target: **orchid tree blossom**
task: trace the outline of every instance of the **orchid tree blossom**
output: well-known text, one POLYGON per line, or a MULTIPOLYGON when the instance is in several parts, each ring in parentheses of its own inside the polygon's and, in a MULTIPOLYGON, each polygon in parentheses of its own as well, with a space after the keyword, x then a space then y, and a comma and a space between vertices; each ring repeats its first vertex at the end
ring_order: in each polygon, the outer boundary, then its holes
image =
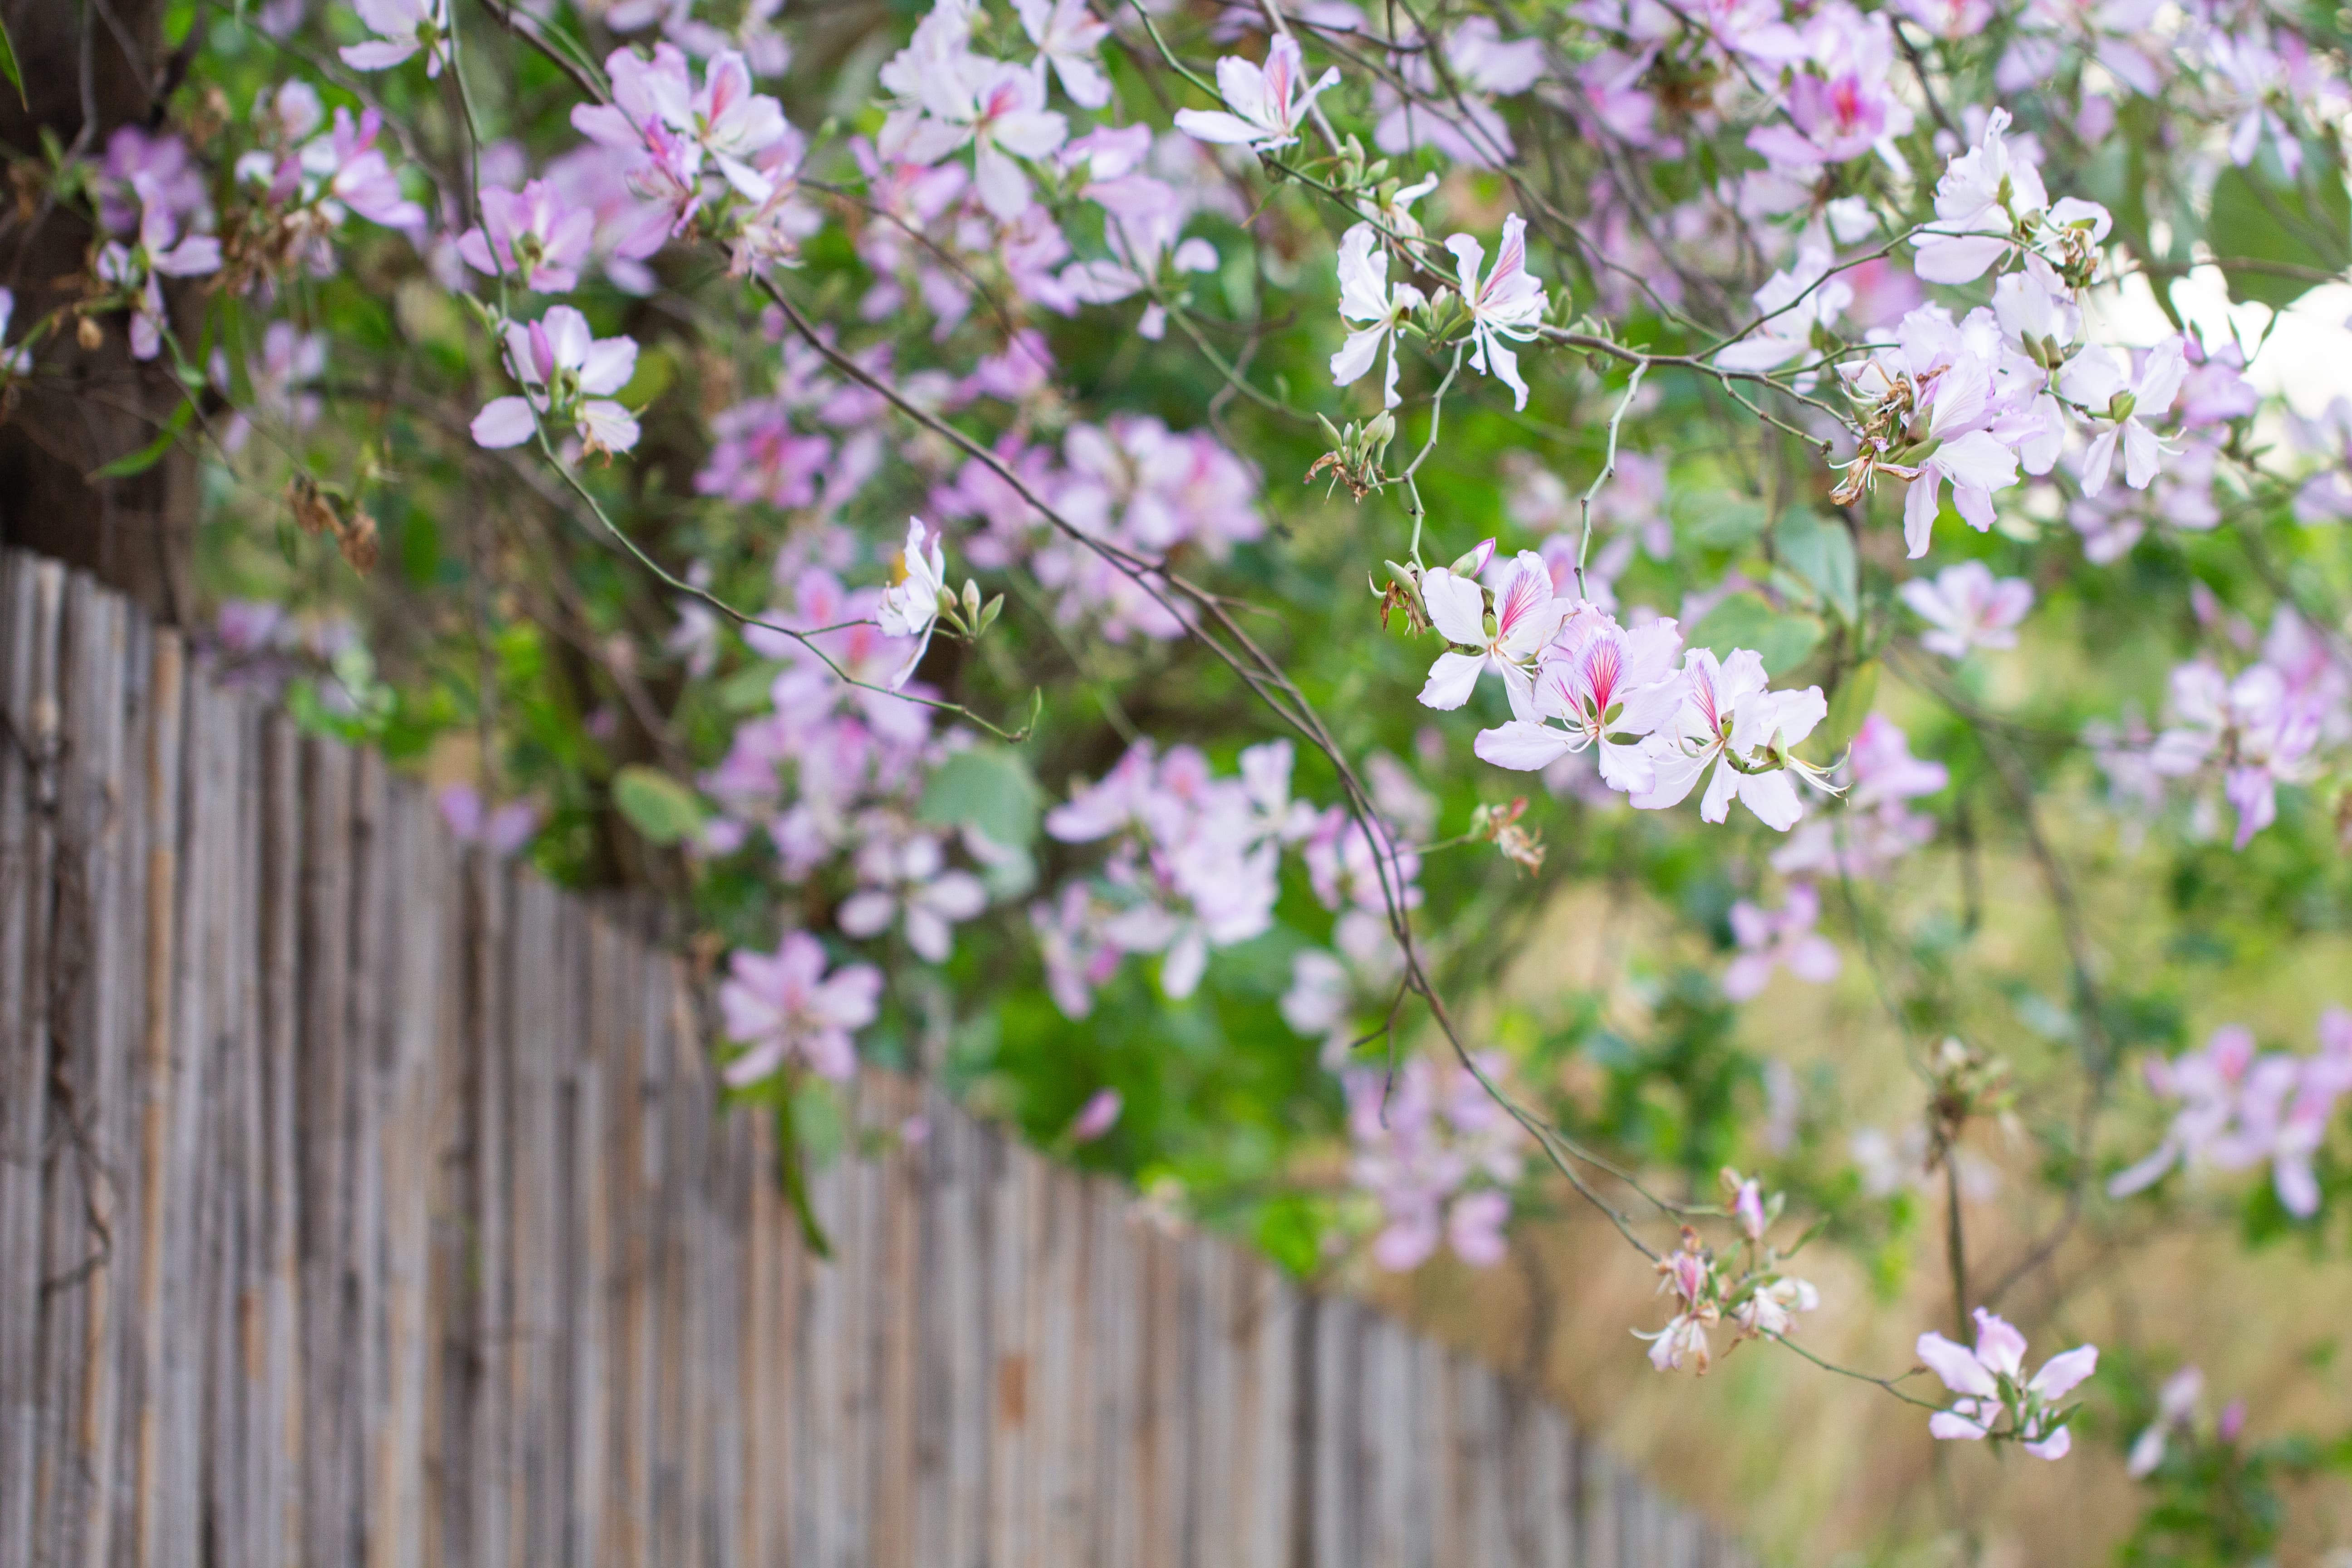
POLYGON ((2010 649, 2017 645, 2016 629, 2030 610, 2034 597, 2031 583, 2020 578, 1996 578, 1989 565, 1972 560, 1948 566, 1932 579, 1914 578, 1903 584, 1899 591, 1903 602, 1932 626, 1919 637, 1922 647, 1955 660, 1964 658, 1973 648, 2010 649))
POLYGON ((1024 33, 1039 50, 1035 65, 1041 76, 1049 65, 1072 101, 1082 108, 1099 110, 1110 101, 1111 83, 1095 58, 1101 42, 1110 34, 1109 26, 1095 17, 1084 0, 1013 0, 1024 33))
POLYGON ((1344 346, 1331 356, 1330 368, 1335 385, 1348 385, 1363 376, 1385 343, 1387 350, 1383 405, 1391 409, 1400 404, 1396 331, 1407 317, 1426 304, 1424 296, 1412 284, 1401 281, 1391 286, 1385 280, 1389 258, 1370 224, 1357 224, 1348 230, 1339 247, 1338 268, 1341 292, 1340 315, 1353 324, 1344 346))
POLYGON ((804 931, 787 931, 773 955, 739 948, 730 958, 730 976, 719 987, 719 1001, 728 1037, 749 1047, 723 1069, 728 1083, 740 1088, 772 1076, 794 1059, 824 1078, 846 1081, 856 1070, 854 1033, 875 1020, 883 983, 880 971, 868 964, 850 964, 828 973, 823 944, 804 931))
POLYGON ((1710 648, 1689 650, 1680 679, 1680 700, 1671 718, 1651 737, 1646 749, 1655 774, 1651 788, 1633 794, 1632 804, 1638 809, 1666 809, 1682 801, 1711 765, 1714 770, 1701 803, 1702 821, 1724 823, 1736 798, 1769 826, 1785 833, 1804 813, 1790 775, 1794 772, 1826 784, 1819 771, 1788 757, 1787 749, 1801 742, 1827 713, 1826 700, 1818 685, 1797 691, 1772 691, 1759 654, 1740 648, 1720 662, 1710 648))
POLYGON ((478 196, 484 222, 459 237, 458 251, 468 266, 484 274, 510 276, 524 288, 541 293, 564 293, 577 286, 580 266, 589 257, 594 231, 594 214, 588 209, 570 205, 548 182, 535 179, 515 193, 486 188, 478 196))
POLYGON ((2068 362, 2058 376, 2061 394, 2097 422, 2098 428, 2083 460, 2082 487, 2084 496, 2097 496, 2108 482, 2118 444, 2123 448, 2126 482, 2134 489, 2145 489, 2156 479, 2168 448, 2149 426, 2172 408, 2189 371, 2182 339, 2177 334, 2150 350, 2136 373, 2129 371, 2115 352, 2102 345, 2088 346, 2068 362))
POLYGON ((889 683, 892 690, 902 689, 927 652, 940 613, 941 604, 948 595, 942 544, 934 539, 927 542, 929 531, 920 519, 910 518, 901 556, 906 576, 886 591, 876 620, 887 636, 915 639, 916 647, 889 683))
POLYGON ((2320 739, 2320 720, 2311 705, 2296 699, 2282 672, 2266 663, 2252 664, 2231 679, 2210 661, 2200 659, 2176 668, 2169 686, 2174 723, 2158 736, 2147 760, 2156 773, 2174 778, 2199 773, 2211 761, 2221 763, 2225 796, 2239 813, 2235 847, 2242 849, 2276 819, 2276 784, 2305 782, 2314 774, 2313 755, 2320 739))
POLYGON ((1826 278, 1830 258, 1817 251, 1801 258, 1797 268, 1777 272, 1752 298, 1763 318, 1755 332, 1717 351, 1714 363, 1725 370, 1746 372, 1769 371, 1815 353, 1816 331, 1832 328, 1853 299, 1853 287, 1843 279, 1826 278))
POLYGON ((376 38, 360 44, 343 47, 339 53, 345 65, 361 71, 381 71, 403 64, 421 50, 426 54, 428 78, 436 79, 451 58, 448 0, 353 0, 353 10, 376 38))
POLYGON ((1216 65, 1218 89, 1227 109, 1219 110, 1179 110, 1173 119, 1178 129, 1202 142, 1246 146, 1259 153, 1275 151, 1297 142, 1298 128, 1319 95, 1340 80, 1337 68, 1328 68, 1313 83, 1302 85, 1306 70, 1297 41, 1286 35, 1274 39, 1262 66, 1236 57, 1221 57, 1216 65))
POLYGON ((2053 1357, 2029 1380, 2022 1373, 2026 1338, 2007 1321, 1979 1307, 1973 1312, 1978 1340, 1972 1351, 1932 1331, 1920 1335, 1916 1346, 1917 1358, 1959 1398, 1929 1418, 1929 1434, 1939 1439, 1980 1440, 1993 1436, 2019 1441, 2028 1454, 2049 1461, 2063 1458, 2072 1447, 2065 1414, 2055 1404, 2091 1375, 2097 1364, 2098 1348, 2088 1343, 2053 1357))
POLYGON ((866 838, 854 860, 862 886, 842 903, 836 919, 843 932, 856 938, 874 938, 896 924, 901 925, 909 948, 928 963, 945 963, 953 949, 952 926, 978 916, 988 903, 985 887, 971 872, 948 866, 939 837, 887 819, 868 824, 866 838))
POLYGON ((1423 574, 1421 590, 1432 626, 1455 646, 1436 659, 1418 700, 1425 706, 1441 710, 1458 709, 1469 700, 1481 670, 1490 667, 1503 678, 1515 717, 1533 718, 1531 661, 1558 629, 1569 605, 1555 596, 1550 573, 1540 554, 1523 550, 1496 594, 1490 629, 1486 594, 1475 578, 1458 575, 1447 568, 1434 568, 1423 574))
POLYGON ((2188 1430, 2201 1400, 2206 1380, 2201 1369, 2193 1364, 2180 1368, 2165 1381, 2158 1392, 2156 1419, 2137 1436, 2127 1455, 2126 1473, 2135 1479, 2144 1479, 2162 1466, 2172 1432, 2188 1430))
POLYGON ((1543 651, 1532 694, 1537 719, 1516 719, 1475 737, 1475 754, 1496 766, 1530 771, 1547 768, 1563 756, 1592 748, 1602 781, 1612 789, 1638 794, 1653 786, 1655 768, 1643 746, 1648 736, 1672 716, 1684 696, 1673 665, 1683 650, 1683 637, 1675 619, 1662 617, 1628 631, 1594 605, 1578 602, 1543 651))
POLYGON ((1491 374, 1514 390, 1514 409, 1525 410, 1529 390, 1518 372, 1516 353, 1507 343, 1529 341, 1535 336, 1546 307, 1545 287, 1526 269, 1525 223, 1516 212, 1506 217, 1493 269, 1485 271, 1485 248, 1479 240, 1466 233, 1451 236, 1444 244, 1456 259, 1461 298, 1472 322, 1470 364, 1482 374, 1491 374))
POLYGON ((635 373, 638 344, 627 336, 596 340, 583 313, 569 306, 556 306, 539 321, 507 323, 504 334, 505 357, 509 371, 524 389, 522 395, 498 398, 486 405, 471 424, 476 443, 489 449, 520 446, 537 432, 541 415, 574 423, 589 452, 623 453, 635 447, 640 431, 635 416, 609 395, 625 387, 635 373))
POLYGON ((1735 902, 1727 917, 1740 952, 1725 971, 1721 984, 1726 996, 1736 1002, 1748 1002, 1762 993, 1775 969, 1784 967, 1798 978, 1818 985, 1837 978, 1843 963, 1836 946, 1814 930, 1820 912, 1819 895, 1809 883, 1792 884, 1780 910, 1768 911, 1749 900, 1735 902))

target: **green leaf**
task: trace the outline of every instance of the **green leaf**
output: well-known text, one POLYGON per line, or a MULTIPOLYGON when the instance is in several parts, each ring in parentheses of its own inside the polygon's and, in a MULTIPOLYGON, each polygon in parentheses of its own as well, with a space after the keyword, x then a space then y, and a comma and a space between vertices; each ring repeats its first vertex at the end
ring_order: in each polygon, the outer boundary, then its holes
POLYGON ((646 840, 661 846, 675 843, 698 831, 703 821, 700 803, 688 788, 657 769, 634 764, 622 768, 614 778, 612 792, 614 805, 646 840))
POLYGON ((6 30, 4 19, 0 19, 0 73, 17 91, 21 102, 29 112, 29 102, 24 84, 21 68, 11 39, 6 30))
POLYGON ((1690 635, 1690 646, 1710 647, 1723 657, 1741 647, 1758 652, 1769 672, 1778 675, 1800 663, 1823 637, 1825 629, 1818 616, 1777 611, 1756 593, 1747 592, 1731 595, 1706 615, 1690 635))
POLYGON ((1738 551, 1761 535, 1769 520, 1763 503, 1745 497, 1717 493, 1704 497, 1700 502, 1690 508, 1678 531, 1702 546, 1738 551))
POLYGON ((87 476, 88 483, 131 477, 143 472, 156 465, 171 451, 190 423, 193 416, 193 404, 184 400, 174 410, 155 439, 146 447, 105 463, 87 476))
POLYGON ((1819 594, 1823 603, 1850 626, 1859 619, 1858 563, 1851 535, 1843 526, 1807 509, 1785 514, 1776 528, 1776 539, 1780 561, 1819 594))
POLYGON ((2207 230, 2208 243, 2224 264, 2223 269, 2232 298, 2284 308, 2315 287, 2320 279, 2295 276, 2292 269, 2305 268, 2321 273, 2341 272, 2352 260, 2352 203, 2340 173, 2331 164, 2319 163, 2313 174, 2313 191, 2280 185, 2262 177, 2255 168, 2224 168, 2215 184, 2207 230), (2277 272, 2226 265, 2236 258, 2279 266, 2277 272))
POLYGON ((1009 849, 1024 849, 1035 839, 1043 795, 1021 755, 1001 746, 975 746, 952 755, 933 775, 920 803, 920 819, 935 825, 976 827, 995 844, 1009 849))

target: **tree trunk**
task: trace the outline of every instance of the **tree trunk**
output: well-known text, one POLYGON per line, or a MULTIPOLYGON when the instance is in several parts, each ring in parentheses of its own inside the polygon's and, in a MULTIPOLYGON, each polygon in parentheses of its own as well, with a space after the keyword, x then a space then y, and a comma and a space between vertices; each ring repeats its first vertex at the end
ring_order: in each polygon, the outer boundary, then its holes
MULTIPOLYGON (((83 348, 68 318, 38 346, 34 372, 17 383, 12 405, 0 419, 0 540, 85 567, 166 622, 180 623, 191 608, 190 570, 196 494, 194 455, 182 447, 140 474, 114 479, 89 478, 101 465, 151 445, 180 401, 167 356, 142 364, 131 356, 126 316, 93 318, 104 335, 96 348, 83 348)), ((28 107, 0 81, 0 138, 18 153, 41 158, 42 131, 89 160, 103 159, 109 137, 122 125, 160 125, 174 68, 161 34, 163 0, 0 0, 0 9, 21 66, 28 107)), ((20 200, 0 230, 0 279, 15 290, 12 342, 54 309, 80 298, 95 237, 91 225, 78 214, 37 199, 29 211, 20 200)))

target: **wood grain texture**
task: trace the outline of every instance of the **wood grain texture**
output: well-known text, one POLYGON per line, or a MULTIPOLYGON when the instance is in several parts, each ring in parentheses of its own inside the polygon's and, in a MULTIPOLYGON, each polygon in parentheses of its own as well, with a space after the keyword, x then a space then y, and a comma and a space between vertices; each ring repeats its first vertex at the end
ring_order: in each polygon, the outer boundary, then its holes
POLYGON ((927 1086, 876 1072, 835 1089, 840 1137, 807 1173, 810 1205, 834 1256, 816 1257, 782 1189, 773 1106, 730 1106, 712 1067, 701 978, 654 942, 643 907, 581 899, 451 841, 423 790, 373 756, 297 731, 86 578, 0 552, 0 1568, 1687 1568, 1749 1561, 1735 1544, 1647 1489, 1527 1388, 1345 1298, 1309 1293, 1247 1251, 1143 1220, 1123 1190, 1060 1168, 927 1086))

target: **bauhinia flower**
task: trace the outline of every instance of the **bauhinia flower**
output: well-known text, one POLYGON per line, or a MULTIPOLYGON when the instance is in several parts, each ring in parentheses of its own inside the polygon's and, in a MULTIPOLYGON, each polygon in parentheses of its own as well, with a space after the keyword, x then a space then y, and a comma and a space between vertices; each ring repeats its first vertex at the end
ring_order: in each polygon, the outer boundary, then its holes
POLYGON ((1712 1356, 1707 1329, 1721 1321, 1720 1283, 1716 1275, 1712 1258, 1702 1248, 1696 1233, 1685 1226, 1681 1247, 1656 1262, 1660 1293, 1673 1291, 1679 1310, 1662 1330, 1652 1331, 1634 1331, 1635 1337, 1650 1342, 1649 1361, 1657 1371, 1681 1370, 1686 1363, 1700 1376, 1710 1368, 1712 1356))
POLYGON ((818 940, 803 931, 787 932, 774 955, 739 949, 730 958, 730 978, 720 985, 719 999, 728 1037, 751 1047, 727 1066, 723 1077, 738 1088, 773 1075, 796 1057, 821 1076, 842 1081, 855 1075, 856 1061, 852 1033, 875 1020, 882 984, 881 973, 869 964, 851 964, 826 974, 826 956, 818 940))
POLYGON ((1814 930, 1820 910, 1819 896, 1809 883, 1792 884, 1781 910, 1769 912, 1748 900, 1738 900, 1729 911, 1728 920, 1741 952, 1726 969, 1722 983, 1725 994, 1733 1001, 1745 1002, 1762 993, 1775 969, 1784 966, 1798 978, 1820 984, 1836 978, 1843 964, 1836 946, 1814 930))
POLYGON ((2032 606, 2034 595, 2031 584, 2020 578, 1996 579, 1988 565, 1972 560, 1948 567, 1933 579, 1914 579, 1903 584, 1899 592, 1905 603, 1934 628, 1920 635, 1921 646, 1957 661, 1977 647, 2005 648, 2016 647, 2016 628, 2032 606))
POLYGON ((2204 1373, 2194 1364, 2182 1367, 2169 1377, 2159 1390, 2156 1420, 2137 1436, 2128 1454, 2126 1471, 2134 1479, 2142 1479, 2160 1468, 2166 1454, 2168 1437, 2174 1430, 2187 1431, 2204 1392, 2204 1373))
POLYGON ((2123 447, 2126 482, 2135 489, 2146 489, 2158 475, 2167 448, 2147 424, 2170 410, 2188 374, 2183 339, 2177 335, 2152 348, 2135 375, 2111 350, 2094 344, 2070 359, 2059 374, 2059 392, 2101 426, 2084 456, 2082 476, 2083 494, 2096 497, 2107 483, 2118 444, 2123 447))
POLYGON ((1302 88, 1304 66, 1297 40, 1286 36, 1273 40, 1263 67, 1236 57, 1223 57, 1217 63, 1218 89, 1229 110, 1179 110, 1174 118, 1176 128, 1196 139, 1215 143, 1245 145, 1259 153, 1272 151, 1297 142, 1297 129, 1318 96, 1339 80, 1336 68, 1328 68, 1321 77, 1302 88))
POLYGON ((1095 59, 1097 48, 1110 31, 1108 25, 1094 17, 1084 0, 1013 0, 1024 31, 1039 50, 1035 68, 1041 77, 1049 64, 1072 100, 1085 109, 1101 109, 1110 101, 1110 82, 1095 59))
POLYGON ((1484 272, 1485 250, 1480 241, 1469 234, 1454 234, 1444 242, 1457 261, 1461 297, 1472 321, 1471 366, 1482 374, 1491 374, 1515 391, 1515 408, 1524 410, 1529 391, 1518 373, 1516 354, 1507 342, 1528 341, 1535 336, 1546 305, 1544 286, 1526 270, 1525 223, 1516 212, 1505 218, 1500 244, 1492 270, 1484 272))
POLYGON ((524 389, 523 395, 498 398, 486 405, 471 424, 477 444, 488 448, 514 447, 532 438, 541 414, 574 422, 588 452, 618 453, 633 448, 640 431, 634 415, 608 395, 625 386, 634 374, 638 345, 627 336, 596 340, 583 314, 570 306, 556 306, 539 321, 506 324, 505 354, 509 371, 524 389))
POLYGON ((1828 788, 1821 771, 1788 756, 1786 749, 1802 742, 1827 713, 1826 700, 1819 687, 1773 692, 1759 654, 1740 648, 1720 662, 1711 649, 1695 648, 1687 653, 1681 680, 1681 700, 1673 716, 1653 735, 1646 749, 1656 775, 1651 788, 1633 794, 1632 804, 1639 809, 1665 809, 1683 800, 1711 764, 1715 770, 1701 803, 1702 820, 1724 823, 1735 797, 1769 826, 1785 832, 1803 815, 1790 774, 1794 771, 1828 788))
POLYGON ((2057 1402, 2096 1370, 2097 1347, 2086 1344, 2051 1358, 2029 1381, 2022 1373, 2026 1338, 2009 1322, 1979 1307, 1974 1311, 1978 1340, 1973 1352, 1933 1331, 1921 1335, 1916 1343, 1917 1357, 1959 1398, 1929 1419, 1929 1433, 1937 1439, 1979 1440, 1991 1436, 2020 1441, 2027 1453, 2053 1461, 2071 1450, 2071 1435, 2057 1402))
POLYGON ((1539 554, 1521 551, 1496 597, 1491 624, 1486 609, 1486 594, 1475 578, 1439 567, 1423 574, 1421 591, 1432 625, 1456 647, 1439 656, 1418 699, 1423 705, 1439 710, 1458 709, 1469 700, 1481 670, 1490 665, 1503 677, 1515 717, 1532 721, 1530 662, 1558 629, 1569 606, 1555 595, 1549 570, 1539 554))
POLYGON ((926 545, 928 531, 921 520, 910 517, 903 553, 906 576, 886 591, 877 619, 881 630, 889 636, 919 639, 915 649, 889 683, 892 690, 901 689, 925 655, 940 615, 942 598, 947 595, 942 545, 935 541, 926 545))
POLYGON ((484 226, 467 231, 458 241, 458 253, 474 269, 489 275, 509 274, 525 289, 542 293, 563 293, 576 287, 579 267, 590 255, 596 220, 593 209, 570 206, 547 181, 533 180, 517 193, 487 188, 479 196, 484 226))
POLYGON ((1093 1142, 1106 1135, 1118 1121, 1123 1110, 1123 1097, 1118 1089, 1107 1088, 1097 1091, 1086 1101, 1070 1124, 1067 1134, 1072 1143, 1084 1143, 1093 1142))
POLYGON ((1578 603, 1543 651, 1533 690, 1537 720, 1517 719, 1476 736, 1475 754, 1496 766, 1528 771, 1545 768, 1564 755, 1593 747, 1601 777, 1611 788, 1630 793, 1649 789, 1654 782, 1654 768, 1644 750, 1644 742, 1679 706, 1683 693, 1673 666, 1684 645, 1676 621, 1664 617, 1628 631, 1591 603, 1578 603))
POLYGON ((1344 346, 1329 361, 1334 385, 1349 385, 1368 372, 1384 342, 1388 348, 1384 390, 1384 407, 1396 407, 1400 402, 1395 330, 1411 312, 1424 306, 1425 297, 1412 284, 1401 281, 1392 286, 1386 281, 1388 257, 1370 225, 1358 223, 1343 236, 1337 263, 1341 292, 1340 315, 1355 324, 1344 346))
POLYGON ((404 63, 422 49, 427 55, 427 78, 436 78, 450 58, 447 0, 354 0, 353 7, 362 22, 378 37, 339 50, 344 63, 356 70, 370 71, 387 69, 404 63))

